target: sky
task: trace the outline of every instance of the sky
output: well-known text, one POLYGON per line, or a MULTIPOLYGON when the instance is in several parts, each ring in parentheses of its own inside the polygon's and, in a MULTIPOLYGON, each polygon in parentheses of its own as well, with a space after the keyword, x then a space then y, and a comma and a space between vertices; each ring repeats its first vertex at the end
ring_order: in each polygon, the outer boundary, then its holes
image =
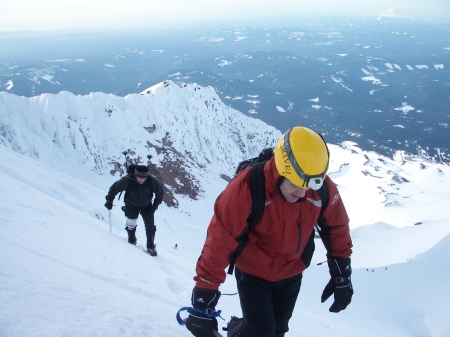
MULTIPOLYGON (((64 92, 57 95, 46 94, 30 98, 0 92, 0 123, 4 125, 0 138, 0 268, 0 337, 30 336, 129 336, 187 337, 191 334, 176 322, 175 316, 180 307, 189 306, 196 261, 203 245, 215 198, 227 184, 219 175, 231 175, 238 160, 257 152, 255 145, 277 140, 280 134, 271 127, 225 106, 212 89, 191 84, 183 88, 170 82, 154 86, 148 95, 131 95, 124 97, 95 93, 84 96, 64 92), (154 165, 160 167, 165 159, 176 161, 181 152, 190 154, 182 163, 203 191, 196 201, 176 194, 180 207, 172 209, 162 204, 155 213, 157 258, 144 254, 145 231, 140 217, 137 226, 138 246, 128 245, 124 228, 123 201, 116 198, 111 217, 103 205, 107 188, 120 177, 111 175, 124 147, 135 151, 133 159, 152 151, 154 165), (164 137, 177 151, 157 154, 147 143, 161 142, 164 137), (153 132, 145 130, 142 125, 154 125, 153 132)), ((446 267, 450 258, 449 165, 421 161, 413 157, 406 160, 399 153, 393 158, 382 157, 372 152, 361 151, 354 142, 346 142, 339 145, 330 144, 330 176, 336 183, 351 219, 353 283, 355 294, 348 308, 338 314, 328 312, 331 301, 320 303, 320 296, 329 278, 327 266, 319 263, 325 260, 326 252, 320 240, 316 240, 316 251, 310 268, 305 272, 301 290, 287 336, 346 337, 448 337, 450 333, 450 269, 446 267)), ((223 313, 218 328, 224 327, 232 315, 241 316, 238 296, 222 296, 217 307, 223 313)), ((229 277, 219 290, 230 295, 237 291, 234 277, 229 277)))
POLYGON ((410 16, 424 18, 443 18, 450 19, 450 3, 446 0, 367 0, 363 2, 359 0, 320 0, 316 1, 282 0, 248 0, 244 1, 232 0, 194 0, 190 1, 176 0, 131 0, 127 1, 115 0, 0 0, 0 31, 35 30, 84 29, 159 29, 180 28, 189 25, 213 24, 217 25, 236 24, 245 25, 265 22, 266 25, 279 25, 288 17, 331 15, 367 15, 376 17, 385 11, 393 8, 398 15, 410 16))

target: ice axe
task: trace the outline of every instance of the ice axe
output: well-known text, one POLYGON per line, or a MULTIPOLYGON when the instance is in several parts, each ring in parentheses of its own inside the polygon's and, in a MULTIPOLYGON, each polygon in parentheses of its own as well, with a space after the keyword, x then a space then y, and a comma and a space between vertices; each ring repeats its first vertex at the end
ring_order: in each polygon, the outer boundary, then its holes
POLYGON ((112 225, 111 214, 111 210, 109 210, 109 221, 110 233, 112 233, 112 225))
POLYGON ((125 171, 127 174, 128 170, 128 156, 127 158, 128 151, 123 151, 122 154, 124 155, 125 159, 124 168, 125 166, 125 171))
POLYGON ((151 155, 147 155, 148 160, 147 163, 147 164, 150 170, 151 160, 153 156, 151 155))

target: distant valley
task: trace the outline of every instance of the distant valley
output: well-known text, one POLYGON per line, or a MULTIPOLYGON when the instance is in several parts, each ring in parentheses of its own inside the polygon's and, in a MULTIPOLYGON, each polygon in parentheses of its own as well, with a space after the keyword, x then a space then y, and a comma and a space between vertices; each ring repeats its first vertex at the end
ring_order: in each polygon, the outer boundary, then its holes
POLYGON ((310 20, 298 23, 297 27, 274 28, 242 28, 152 33, 85 34, 72 32, 44 33, 0 33, 0 42, 9 47, 0 52, 0 90, 29 97, 45 93, 57 93, 64 90, 83 95, 92 92, 103 92, 123 96, 132 93, 138 93, 159 82, 169 79, 181 86, 193 82, 214 88, 224 103, 248 115, 262 120, 283 132, 292 125, 309 126, 322 133, 327 141, 336 144, 349 139, 365 150, 372 150, 390 157, 397 149, 434 161, 450 163, 450 56, 450 23, 396 18, 362 18, 356 19, 336 18, 328 20, 310 20))

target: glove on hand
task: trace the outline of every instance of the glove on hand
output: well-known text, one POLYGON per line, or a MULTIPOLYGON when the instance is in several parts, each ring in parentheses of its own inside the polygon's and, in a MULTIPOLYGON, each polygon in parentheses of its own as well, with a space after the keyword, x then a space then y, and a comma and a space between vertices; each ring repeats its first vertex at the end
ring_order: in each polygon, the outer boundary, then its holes
POLYGON ((111 210, 113 206, 113 200, 107 200, 105 204, 103 205, 109 210, 111 210))
POLYGON ((158 208, 159 205, 157 205, 153 204, 151 208, 151 212, 154 213, 155 213, 155 212, 158 208))
POLYGON ((150 204, 143 209, 143 214, 146 214, 150 215, 154 214, 156 210, 159 207, 157 206, 155 207, 154 205, 150 204))
POLYGON ((334 301, 329 310, 331 312, 337 313, 346 308, 350 304, 353 293, 353 289, 350 276, 352 271, 350 265, 351 261, 350 258, 332 258, 328 260, 328 264, 331 278, 325 288, 321 297, 321 303, 325 302, 334 292, 334 301))
MULTIPOLYGON (((218 331, 218 324, 215 317, 210 318, 203 314, 192 309, 186 321, 186 328, 196 337, 214 337, 214 330, 218 331)), ((220 297, 220 292, 215 290, 203 289, 195 287, 193 290, 191 299, 193 308, 200 310, 207 314, 211 314, 215 312, 215 307, 220 297)))
POLYGON ((149 213, 151 214, 155 214, 156 210, 158 209, 158 205, 154 206, 156 205, 152 205, 152 207, 150 207, 150 209, 149 213))

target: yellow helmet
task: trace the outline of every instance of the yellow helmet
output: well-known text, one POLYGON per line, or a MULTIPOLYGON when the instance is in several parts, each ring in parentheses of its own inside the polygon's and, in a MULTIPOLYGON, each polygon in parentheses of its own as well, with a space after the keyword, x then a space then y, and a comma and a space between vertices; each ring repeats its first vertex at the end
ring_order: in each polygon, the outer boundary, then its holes
POLYGON ((274 152, 275 162, 278 173, 283 177, 287 178, 290 182, 297 186, 317 190, 322 186, 325 177, 327 173, 329 162, 329 152, 326 144, 321 135, 305 127, 296 126, 290 129, 279 139, 275 147, 274 152))

